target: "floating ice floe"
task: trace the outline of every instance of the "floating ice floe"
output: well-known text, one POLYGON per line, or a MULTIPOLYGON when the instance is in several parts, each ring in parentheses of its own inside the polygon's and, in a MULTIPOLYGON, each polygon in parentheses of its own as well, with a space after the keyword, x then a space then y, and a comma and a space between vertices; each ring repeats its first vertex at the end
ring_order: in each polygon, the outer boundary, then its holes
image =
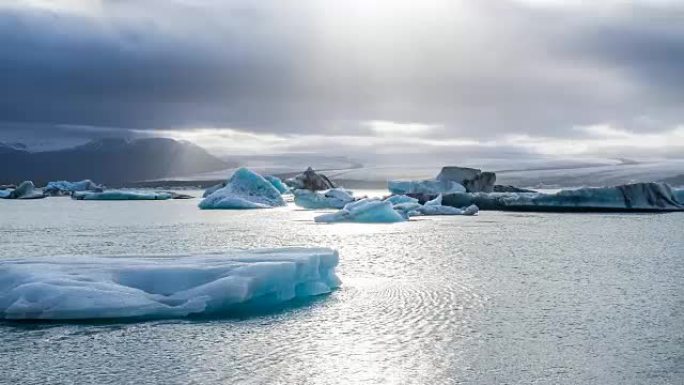
POLYGON ((341 188, 335 188, 330 190, 320 191, 315 191, 300 189, 293 190, 294 202, 297 206, 308 209, 322 209, 329 208, 342 209, 347 204, 355 200, 351 191, 341 188))
POLYGON ((637 183, 610 187, 597 187, 562 190, 554 194, 538 193, 458 193, 444 196, 444 204, 451 206, 458 207, 474 204, 484 210, 513 210, 536 211, 677 211, 684 210, 684 202, 680 193, 664 183, 637 183))
POLYGON ((393 208, 400 213, 403 217, 407 218, 415 216, 450 215, 476 215, 479 210, 477 206, 473 205, 463 208, 459 208, 442 205, 442 194, 422 205, 416 199, 404 196, 393 196, 384 200, 388 202, 399 202, 394 204, 393 203, 393 208))
POLYGON ((215 189, 202 200, 199 204, 200 209, 247 209, 270 208, 280 206, 284 206, 286 204, 280 191, 270 182, 260 175, 246 168, 239 168, 232 176, 223 187, 215 189))
POLYGON ((141 319, 198 316, 227 315, 247 309, 267 310, 287 301, 329 293, 341 284, 334 271, 339 259, 336 251, 323 248, 285 248, 249 251, 235 251, 202 255, 164 256, 75 257, 71 256, 0 260, 0 319, 17 320, 141 319))
POLYGON ((346 204, 344 208, 334 213, 320 215, 314 218, 315 222, 324 222, 328 223, 335 222, 350 222, 373 223, 392 223, 408 220, 394 209, 391 203, 377 199, 369 198, 365 198, 360 200, 346 204))
POLYGON ((416 195, 433 195, 466 192, 466 189, 460 184, 456 182, 447 180, 425 180, 421 181, 389 181, 388 186, 389 190, 392 194, 399 195, 415 194, 416 195))
POLYGON ((103 191, 104 187, 95 183, 88 179, 77 182, 61 181, 54 181, 50 182, 43 188, 43 192, 47 195, 54 196, 69 195, 73 192, 80 191, 88 191, 99 192, 103 191))
MULTIPOLYGON (((163 200, 174 199, 174 194, 169 192, 142 191, 126 190, 110 190, 102 192, 79 191, 75 192, 71 195, 72 199, 79 200, 103 200, 108 201, 131 200, 163 200)), ((186 197, 185 195, 181 195, 181 197, 186 197)))
POLYGON ((41 191, 37 189, 32 181, 24 181, 18 186, 14 189, 10 189, 0 190, 0 199, 17 199, 22 200, 37 199, 41 199, 47 196, 41 191))
POLYGON ((422 206, 415 210, 421 215, 429 216, 436 215, 475 215, 479 212, 479 208, 475 205, 472 204, 464 208, 460 208, 442 205, 443 197, 441 194, 436 198, 427 202, 422 206))

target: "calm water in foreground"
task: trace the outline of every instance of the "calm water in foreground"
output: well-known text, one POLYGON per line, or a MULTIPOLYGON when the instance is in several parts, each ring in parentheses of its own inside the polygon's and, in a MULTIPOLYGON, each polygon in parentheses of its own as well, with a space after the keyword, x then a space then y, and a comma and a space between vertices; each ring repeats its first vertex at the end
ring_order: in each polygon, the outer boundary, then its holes
POLYGON ((64 324, 0 324, 0 383, 15 384, 91 383, 96 384, 530 384, 684 384, 684 214, 640 215, 592 214, 551 214, 483 212, 477 217, 429 217, 391 225, 338 224, 317 226, 311 219, 318 213, 290 207, 271 210, 235 211, 199 211, 197 201, 89 202, 53 197, 40 201, 0 201, 0 258, 27 256, 203 252, 223 249, 305 245, 338 248, 343 288, 316 301, 265 315, 234 319, 153 321, 136 323, 64 324))

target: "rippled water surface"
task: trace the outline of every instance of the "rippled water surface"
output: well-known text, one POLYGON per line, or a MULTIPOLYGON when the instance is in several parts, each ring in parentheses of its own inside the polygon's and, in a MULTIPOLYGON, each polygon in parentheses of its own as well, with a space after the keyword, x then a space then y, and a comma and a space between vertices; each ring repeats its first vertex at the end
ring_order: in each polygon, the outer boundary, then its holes
POLYGON ((24 256, 202 252, 222 249, 302 245, 335 247, 341 254, 338 271, 344 286, 331 295, 267 315, 233 319, 151 321, 138 323, 59 324, 0 324, 0 383, 17 384, 91 383, 96 384, 501 384, 684 384, 684 215, 551 214, 483 212, 477 217, 429 217, 391 225, 338 224, 326 225, 312 223, 315 212, 289 207, 270 210, 236 211, 199 211, 196 201, 106 202, 72 201, 66 197, 35 201, 0 201, 0 258, 24 256))

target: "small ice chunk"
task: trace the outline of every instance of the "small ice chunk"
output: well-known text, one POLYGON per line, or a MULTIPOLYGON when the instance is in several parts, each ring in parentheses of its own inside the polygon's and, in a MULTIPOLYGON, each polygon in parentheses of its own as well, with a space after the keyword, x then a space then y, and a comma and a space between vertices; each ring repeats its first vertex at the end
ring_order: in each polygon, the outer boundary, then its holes
POLYGON ((384 200, 394 205, 400 204, 403 203, 418 203, 419 201, 418 199, 406 196, 407 195, 393 195, 389 197, 384 200))
POLYGON ((442 205, 443 197, 441 193, 435 198, 427 202, 422 206, 415 210, 421 215, 429 216, 432 215, 474 215, 479 212, 479 208, 475 205, 471 205, 465 208, 459 208, 450 206, 446 206, 442 205))
POLYGON ((449 194, 453 193, 466 192, 465 187, 455 181, 441 180, 425 180, 421 181, 388 181, 388 187, 391 193, 398 195, 415 194, 426 195, 449 194))
POLYGON ((405 221, 407 219, 393 208, 391 203, 377 199, 365 198, 345 205, 343 209, 334 213, 321 215, 314 218, 315 222, 350 222, 373 223, 389 223, 405 221))
POLYGON ((217 189, 203 199, 199 204, 200 209, 250 209, 269 208, 286 205, 281 193, 273 184, 260 175, 246 168, 239 168, 232 176, 225 186, 217 189))
POLYGON ((475 205, 471 205, 463 209, 449 206, 437 205, 427 205, 427 204, 416 210, 422 215, 428 216, 435 215, 475 215, 479 212, 479 208, 475 205))
POLYGON ((200 255, 92 257, 64 256, 58 257, 7 259, 0 260, 0 319, 13 320, 58 320, 134 318, 139 319, 181 317, 203 315, 229 315, 233 312, 254 308, 266 310, 287 301, 328 293, 341 284, 334 271, 339 259, 336 250, 321 248, 285 248, 248 251, 233 251, 200 255))
POLYGON ((355 200, 351 191, 341 188, 335 188, 325 191, 314 191, 303 189, 299 189, 293 190, 294 199, 294 203, 298 206, 308 209, 321 209, 330 208, 341 209, 347 204, 355 200))

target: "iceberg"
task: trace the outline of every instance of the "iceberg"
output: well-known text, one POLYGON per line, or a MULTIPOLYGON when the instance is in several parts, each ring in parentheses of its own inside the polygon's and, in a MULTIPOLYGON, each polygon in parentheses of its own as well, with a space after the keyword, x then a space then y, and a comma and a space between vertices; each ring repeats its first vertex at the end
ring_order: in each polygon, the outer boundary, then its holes
POLYGON ((205 190, 202 197, 205 198, 213 193, 218 190, 226 186, 226 182, 223 182, 210 187, 205 190))
POLYGON ((445 180, 424 180, 422 181, 388 181, 388 187, 390 192, 395 195, 425 195, 432 196, 440 194, 446 194, 466 192, 465 187, 457 182, 445 180))
POLYGON ((334 271, 340 258, 335 250, 323 248, 285 248, 248 251, 234 251, 200 255, 154 256, 82 257, 70 256, 0 260, 0 320, 77 320, 100 319, 145 319, 212 316, 226 316, 256 309, 269 310, 294 299, 302 299, 329 293, 341 284, 334 271))
POLYGON ((347 204, 355 200, 351 191, 341 188, 332 189, 320 192, 316 191, 297 189, 292 191, 294 196, 294 202, 297 206, 308 209, 323 209, 327 208, 342 209, 347 204))
POLYGON ((41 191, 36 189, 34 183, 31 181, 24 181, 18 186, 12 190, 0 190, 0 199, 18 199, 22 200, 35 199, 41 199, 47 196, 41 191))
POLYGON ((475 204, 482 210, 542 211, 564 212, 571 211, 684 211, 684 204, 676 190, 672 190, 669 185, 662 183, 637 183, 610 187, 589 187, 574 189, 565 189, 553 194, 539 193, 464 193, 444 195, 444 205, 459 207, 475 204))
POLYGON ((316 173, 310 166, 306 171, 294 177, 285 180, 285 184, 286 184, 293 189, 301 189, 314 191, 327 190, 337 187, 328 177, 323 174, 316 173))
POLYGON ((684 204, 684 188, 679 188, 681 189, 673 189, 673 193, 674 197, 678 203, 683 204, 684 204))
MULTIPOLYGON (((77 191, 72 194, 72 199, 79 200, 104 200, 108 201, 131 200, 163 200, 174 199, 174 193, 166 192, 142 191, 116 190, 110 190, 102 192, 77 191)), ((183 200, 186 196, 178 194, 182 198, 178 198, 183 200)))
POLYGON ((43 189, 44 193, 47 195, 54 196, 69 195, 73 192, 80 191, 90 191, 99 192, 103 191, 104 187, 95 183, 88 179, 77 182, 61 181, 53 181, 48 183, 43 189))
POLYGON ((449 206, 442 205, 443 197, 441 194, 433 200, 427 202, 422 206, 415 210, 421 215, 429 216, 436 215, 476 215, 479 211, 479 207, 473 204, 466 207, 460 208, 449 206))
POLYGON ((396 206, 396 205, 406 203, 418 203, 419 201, 418 199, 406 196, 407 195, 393 195, 383 200, 385 200, 396 206))
POLYGON ((408 220, 392 207, 394 206, 389 202, 371 198, 365 198, 360 200, 346 204, 343 209, 334 213, 320 215, 314 218, 314 222, 323 222, 327 223, 338 222, 382 223, 392 223, 408 220))
POLYGON ((234 173, 225 186, 217 189, 206 196, 199 204, 200 209, 252 209, 277 207, 286 205, 281 193, 277 188, 262 176, 246 168, 240 168, 234 173))
POLYGON ((268 175, 263 177, 268 181, 282 194, 287 193, 290 189, 284 184, 280 178, 274 176, 268 175))
POLYGON ((464 186, 467 192, 491 192, 495 189, 496 175, 494 172, 483 172, 479 169, 453 166, 447 166, 442 168, 436 179, 444 181, 454 181, 464 186))

